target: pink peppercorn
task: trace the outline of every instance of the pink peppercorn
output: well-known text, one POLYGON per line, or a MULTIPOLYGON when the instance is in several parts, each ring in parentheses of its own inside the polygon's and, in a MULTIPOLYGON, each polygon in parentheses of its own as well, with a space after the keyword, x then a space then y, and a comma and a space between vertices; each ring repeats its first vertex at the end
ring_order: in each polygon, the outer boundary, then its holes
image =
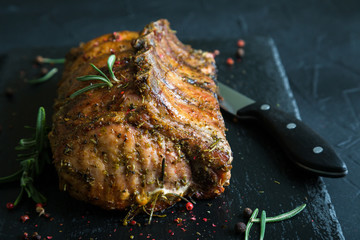
POLYGON ((6 204, 6 208, 9 210, 15 209, 13 208, 15 207, 14 204, 9 202, 9 203, 6 204))
POLYGON ((234 64, 234 60, 231 58, 227 58, 226 63, 226 64, 230 66, 234 64))
POLYGON ((243 47, 245 46, 245 41, 241 39, 240 38, 237 42, 237 46, 242 48, 243 47))
POLYGON ((193 208, 194 207, 192 203, 190 202, 189 201, 186 205, 186 209, 189 211, 191 211, 193 208))
POLYGON ((20 219, 23 223, 29 220, 30 219, 28 215, 24 215, 20 217, 20 219))

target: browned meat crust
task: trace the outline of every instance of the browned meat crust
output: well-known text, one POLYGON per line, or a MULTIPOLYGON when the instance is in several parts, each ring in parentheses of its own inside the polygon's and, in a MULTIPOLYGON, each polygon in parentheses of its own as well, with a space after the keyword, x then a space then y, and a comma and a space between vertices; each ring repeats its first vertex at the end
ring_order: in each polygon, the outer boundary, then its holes
POLYGON ((59 85, 53 120, 53 129, 49 135, 54 158, 54 163, 59 174, 60 188, 67 191, 74 197, 108 209, 124 209, 130 206, 149 206, 156 198, 155 210, 163 209, 179 200, 179 196, 194 196, 198 198, 211 198, 223 193, 223 186, 229 185, 232 154, 225 136, 225 128, 217 100, 215 80, 215 62, 212 54, 197 50, 183 44, 177 39, 166 20, 160 20, 150 24, 140 33, 123 31, 102 36, 71 50, 67 57, 63 78, 59 85), (106 62, 110 54, 115 54, 117 59, 113 69, 116 76, 121 81, 110 88, 98 88, 84 93, 73 99, 68 98, 72 93, 90 84, 75 80, 80 76, 98 74, 88 63, 92 63, 108 74, 106 62))

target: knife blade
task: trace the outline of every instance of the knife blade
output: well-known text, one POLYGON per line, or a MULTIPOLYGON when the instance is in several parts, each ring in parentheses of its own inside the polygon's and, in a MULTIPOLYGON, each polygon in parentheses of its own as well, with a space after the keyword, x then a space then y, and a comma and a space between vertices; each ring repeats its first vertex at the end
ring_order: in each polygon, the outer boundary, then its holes
POLYGON ((303 122, 298 119, 294 116, 270 105, 266 103, 260 103, 242 94, 223 84, 218 82, 219 95, 221 96, 219 100, 221 108, 232 115, 236 115, 239 119, 244 118, 255 118, 260 125, 265 128, 273 138, 275 138, 284 152, 291 161, 301 168, 316 175, 335 178, 347 176, 348 170, 346 164, 340 159, 332 148, 327 142, 303 122))

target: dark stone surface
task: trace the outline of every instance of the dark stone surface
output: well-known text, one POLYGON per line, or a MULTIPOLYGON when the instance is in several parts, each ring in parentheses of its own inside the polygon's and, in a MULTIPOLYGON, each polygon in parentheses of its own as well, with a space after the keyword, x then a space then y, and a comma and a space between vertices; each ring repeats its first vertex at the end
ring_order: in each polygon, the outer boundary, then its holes
MULTIPOLYGON (((32 201, 25 201, 11 212, 4 208, 0 208, 0 237, 14 238, 25 232, 35 232, 38 228, 40 233, 63 239, 111 239, 128 238, 132 235, 142 239, 149 234, 156 239, 168 239, 170 229, 180 239, 192 238, 198 231, 202 239, 238 239, 232 230, 232 225, 241 220, 241 211, 245 206, 267 210, 268 215, 276 215, 290 210, 304 203, 308 204, 306 208, 298 217, 277 224, 266 233, 267 238, 294 239, 343 239, 342 231, 337 219, 333 213, 334 209, 325 186, 320 178, 306 174, 298 169, 283 153, 279 147, 255 121, 232 122, 233 117, 225 114, 224 118, 228 129, 227 136, 234 154, 234 162, 232 172, 231 185, 221 197, 207 201, 198 201, 193 212, 187 213, 184 209, 184 204, 180 203, 163 213, 169 216, 160 220, 155 218, 152 225, 133 228, 119 227, 126 212, 109 212, 75 200, 57 188, 57 178, 52 166, 48 166, 38 182, 39 189, 48 197, 48 205, 46 209, 55 220, 49 221, 43 218, 36 217, 32 201), (27 224, 19 223, 17 214, 23 214, 29 211, 30 219, 27 224), (179 217, 186 221, 178 226, 173 221, 179 217), (80 223, 76 225, 70 224, 75 221, 80 223), (202 221, 203 217, 209 221, 202 221), (195 217, 195 222, 190 218, 195 217)), ((248 96, 260 100, 294 114, 299 113, 276 49, 274 42, 271 38, 257 37, 252 39, 246 38, 246 58, 230 67, 225 64, 226 58, 234 54, 236 39, 206 40, 191 40, 186 42, 197 48, 212 50, 218 47, 222 54, 217 57, 218 79, 236 89, 246 92, 248 96)), ((52 81, 36 86, 30 85, 21 78, 14 78, 21 70, 30 78, 40 71, 40 67, 31 63, 39 53, 49 56, 63 56, 69 48, 27 48, 12 50, 10 54, 6 54, 1 73, 2 79, 0 87, 7 89, 12 88, 14 93, 11 99, 1 98, 0 112, 12 112, 9 116, 0 119, 0 124, 5 127, 0 140, 0 146, 3 146, 0 156, 1 162, 4 167, 0 169, 0 176, 4 176, 16 170, 19 164, 15 162, 15 151, 7 146, 15 146, 19 138, 27 136, 21 126, 31 124, 31 120, 35 119, 37 107, 44 106, 49 118, 52 114, 51 107, 60 75, 56 75, 52 81)), ((2 185, 0 202, 12 201, 18 188, 11 185, 2 185)), ((143 225, 147 220, 147 215, 141 215, 134 218, 143 225)), ((251 235, 258 235, 258 226, 255 226, 251 235)))
MULTIPOLYGON (((359 64, 358 57, 360 53, 360 16, 358 12, 360 4, 356 1, 242 1, 184 1, 180 3, 165 3, 161 1, 123 1, 115 4, 111 1, 63 1, 56 3, 52 1, 26 1, 3 1, 0 10, 0 54, 8 53, 13 49, 53 46, 58 47, 77 45, 79 41, 85 41, 104 33, 125 29, 138 30, 151 21, 160 18, 168 18, 180 39, 223 39, 261 35, 270 36, 275 40, 303 119, 307 123, 328 140, 348 165, 349 175, 342 179, 324 179, 345 235, 346 239, 357 239, 360 233, 356 224, 360 222, 360 190, 359 177, 360 163, 359 159, 360 135, 360 112, 359 103, 360 97, 359 64)), ((0 62, 6 61, 0 58, 0 62)))

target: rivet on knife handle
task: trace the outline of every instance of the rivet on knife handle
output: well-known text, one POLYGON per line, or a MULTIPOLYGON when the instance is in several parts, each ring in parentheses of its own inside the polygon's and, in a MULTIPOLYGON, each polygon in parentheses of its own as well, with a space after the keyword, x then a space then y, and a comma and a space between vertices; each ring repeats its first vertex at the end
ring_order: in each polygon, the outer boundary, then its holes
POLYGON ((272 107, 268 104, 261 104, 256 102, 237 111, 237 115, 240 117, 255 117, 263 127, 278 141, 282 148, 291 160, 301 167, 318 175, 329 177, 342 177, 346 175, 348 171, 345 164, 336 154, 329 144, 316 133, 302 122, 292 115, 272 107))

